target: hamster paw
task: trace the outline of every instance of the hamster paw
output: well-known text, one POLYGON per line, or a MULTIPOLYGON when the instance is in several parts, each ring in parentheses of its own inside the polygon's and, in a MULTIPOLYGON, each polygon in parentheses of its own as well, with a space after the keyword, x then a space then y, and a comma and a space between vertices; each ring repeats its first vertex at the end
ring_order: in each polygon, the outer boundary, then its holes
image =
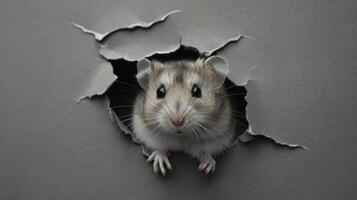
POLYGON ((206 174, 213 173, 215 170, 216 162, 210 154, 206 153, 204 153, 204 155, 203 153, 199 159, 200 163, 200 164, 198 169, 202 171, 203 170, 204 170, 206 174))
POLYGON ((151 155, 148 157, 147 161, 149 162, 153 161, 153 169, 155 173, 158 173, 159 169, 163 175, 166 175, 166 168, 170 170, 172 170, 172 167, 168 159, 166 152, 162 151, 153 151, 151 155))

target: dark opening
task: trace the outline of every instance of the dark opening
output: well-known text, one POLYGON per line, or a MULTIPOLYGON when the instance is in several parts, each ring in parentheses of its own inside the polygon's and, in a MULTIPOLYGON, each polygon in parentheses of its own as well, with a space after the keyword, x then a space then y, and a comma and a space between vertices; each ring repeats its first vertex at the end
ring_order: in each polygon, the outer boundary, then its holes
MULTIPOLYGON (((131 116, 133 108, 133 104, 137 94, 141 89, 135 77, 137 71, 136 66, 137 62, 132 62, 121 59, 117 60, 110 60, 113 67, 113 72, 118 78, 107 91, 106 94, 110 101, 110 106, 116 115, 130 131, 131 129, 131 116)), ((248 122, 246 118, 246 109, 247 103, 245 98, 247 93, 245 86, 236 86, 232 81, 227 78, 224 83, 224 86, 232 103, 233 109, 235 113, 234 117, 237 122, 236 133, 236 137, 242 134, 248 127, 248 122)), ((157 60, 163 62, 167 61, 188 60, 195 60, 201 57, 206 57, 196 49, 192 47, 181 46, 179 49, 174 52, 167 54, 156 54, 147 58, 151 60, 157 60)))

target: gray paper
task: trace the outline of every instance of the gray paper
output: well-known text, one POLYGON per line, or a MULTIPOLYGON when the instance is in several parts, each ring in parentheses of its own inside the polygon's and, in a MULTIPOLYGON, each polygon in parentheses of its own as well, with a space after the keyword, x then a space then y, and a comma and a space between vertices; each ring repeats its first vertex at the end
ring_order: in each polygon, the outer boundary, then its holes
POLYGON ((0 199, 198 199, 355 199, 357 182, 356 91, 357 14, 355 1, 250 1, 215 1, 207 0, 189 1, 159 0, 137 1, 53 1, 5 1, 0 2, 1 46, 0 90, 1 94, 0 137, 0 199), (114 38, 118 42, 122 41, 129 49, 123 51, 119 42, 112 46, 115 51, 114 57, 125 57, 130 61, 157 52, 170 52, 181 44, 194 47, 208 54, 216 50, 229 63, 230 71, 229 77, 237 84, 244 84, 247 89, 247 115, 250 125, 250 134, 241 139, 249 143, 239 143, 217 158, 217 172, 208 178, 197 170, 198 163, 184 154, 174 153, 170 156, 174 169, 166 178, 155 175, 143 156, 139 147, 117 127, 117 123, 108 116, 108 102, 101 95, 111 84, 116 77, 111 73, 110 65, 101 54, 103 47, 114 38), (135 25, 147 26, 174 10, 181 10, 149 28, 137 29, 129 34, 120 31, 108 36, 110 32, 135 25), (269 138, 283 144, 296 144, 304 146, 306 150, 275 145, 269 138), (128 51, 138 47, 139 43, 132 44, 138 37, 145 42, 143 51, 128 51), (85 35, 69 24, 74 23, 94 32, 85 35), (79 97, 93 95, 91 99, 75 103, 79 97), (244 36, 238 42, 225 45, 230 39, 244 36), (158 36, 165 40, 162 47, 156 43, 158 36), (147 33, 155 44, 149 48, 147 33), (152 31, 162 35, 149 35, 152 31))

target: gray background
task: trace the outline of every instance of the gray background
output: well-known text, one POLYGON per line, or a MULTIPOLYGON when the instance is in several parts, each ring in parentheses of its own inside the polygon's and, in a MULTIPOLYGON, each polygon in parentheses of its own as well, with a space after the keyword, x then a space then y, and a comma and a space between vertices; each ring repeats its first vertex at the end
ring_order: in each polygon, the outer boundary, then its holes
MULTIPOLYGON (((205 1, 176 1, 162 2, 154 0, 142 2, 137 1, 85 0, 62 1, 48 0, 2 0, 0 4, 0 91, 1 95, 0 124, 0 199, 199 199, 355 199, 357 182, 356 89, 356 69, 357 3, 353 1, 205 1), (174 154, 171 159, 175 170, 167 177, 159 177, 154 174, 141 153, 141 149, 120 133, 115 123, 109 119, 104 100, 85 101, 76 105, 75 100, 86 88, 95 67, 100 63, 97 46, 91 37, 70 26, 70 22, 77 22, 95 30, 108 30, 128 24, 134 20, 137 13, 143 20, 148 16, 158 16, 172 9, 185 9, 193 15, 197 13, 202 23, 205 16, 226 16, 227 24, 220 24, 230 30, 237 26, 247 34, 262 38, 260 50, 254 52, 259 64, 299 66, 312 72, 307 74, 296 72, 302 77, 310 77, 308 84, 302 81, 298 88, 306 88, 306 95, 315 97, 314 103, 303 98, 297 98, 307 102, 306 121, 300 121, 292 130, 299 129, 300 135, 278 136, 286 140, 307 146, 309 150, 293 150, 279 147, 265 141, 259 141, 248 144, 239 144, 218 159, 218 171, 212 176, 206 176, 197 171, 198 163, 184 154, 174 154)), ((278 74, 282 71, 272 69, 267 73, 257 73, 258 80, 264 74, 278 74)), ((268 102, 286 106, 278 97, 268 102)), ((268 81, 282 76, 268 76, 268 81)), ((288 118, 294 115, 287 114, 281 117, 288 118)), ((263 90, 260 94, 265 94, 270 91, 263 90)))

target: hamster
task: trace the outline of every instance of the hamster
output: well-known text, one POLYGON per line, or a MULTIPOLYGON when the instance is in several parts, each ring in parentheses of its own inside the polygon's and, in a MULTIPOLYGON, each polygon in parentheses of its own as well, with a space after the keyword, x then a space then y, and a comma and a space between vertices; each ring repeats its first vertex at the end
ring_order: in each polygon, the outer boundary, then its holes
POLYGON ((149 162, 153 161, 153 169, 156 174, 159 170, 164 176, 166 173, 166 169, 172 170, 172 166, 168 158, 169 151, 183 151, 199 160, 199 170, 203 170, 206 174, 215 172, 216 163, 213 156, 223 151, 231 145, 234 137, 234 121, 232 118, 232 110, 230 101, 223 86, 225 80, 228 72, 228 68, 224 59, 218 56, 213 56, 205 59, 201 58, 191 61, 186 60, 171 62, 165 62, 151 61, 145 58, 137 62, 137 72, 136 77, 139 84, 143 89, 138 95, 135 101, 133 111, 133 133, 136 138, 148 148, 152 150, 151 154, 148 158, 149 162))

